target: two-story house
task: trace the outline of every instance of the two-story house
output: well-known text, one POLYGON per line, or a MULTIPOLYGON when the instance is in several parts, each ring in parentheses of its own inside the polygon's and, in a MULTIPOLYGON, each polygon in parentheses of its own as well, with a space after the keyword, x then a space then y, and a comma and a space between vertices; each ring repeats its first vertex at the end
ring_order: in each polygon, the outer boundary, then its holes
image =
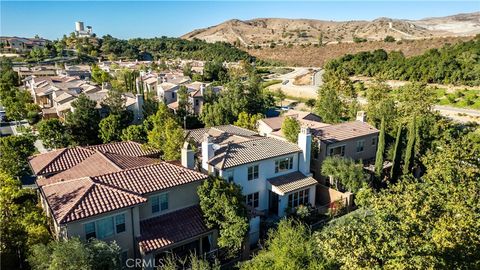
POLYGON ((320 117, 308 112, 288 111, 281 116, 262 119, 258 121, 257 126, 260 134, 264 136, 285 140, 284 136, 281 129, 285 118, 290 117, 298 120, 302 127, 308 127, 311 129, 313 146, 311 168, 310 172, 312 172, 315 178, 325 185, 325 178, 321 176, 321 170, 322 162, 329 156, 340 156, 349 158, 367 163, 375 159, 376 156, 377 142, 379 132, 377 129, 366 122, 366 116, 364 112, 359 112, 357 116, 357 120, 353 121, 336 124, 330 124, 322 123, 320 117))
POLYGON ((132 258, 142 258, 147 260, 158 259, 165 256, 166 252, 173 252, 179 255, 187 255, 191 252, 202 254, 216 247, 216 231, 209 229, 204 222, 202 213, 198 204, 199 200, 196 191, 207 175, 175 164, 163 162, 153 157, 159 153, 145 150, 139 144, 131 142, 122 142, 96 146, 61 149, 32 157, 29 164, 38 177, 37 182, 39 189, 41 204, 48 216, 52 218, 52 231, 58 239, 77 237, 84 240, 95 238, 109 242, 114 241, 121 247, 123 259, 132 258))
POLYGON ((272 215, 279 217, 285 216, 289 209, 293 209, 300 205, 315 205, 315 187, 318 183, 310 174, 311 135, 309 128, 302 128, 298 138, 298 144, 272 138, 259 136, 255 133, 235 126, 228 125, 206 129, 192 130, 188 136, 198 143, 202 135, 201 149, 198 155, 201 160, 201 167, 205 172, 223 177, 227 181, 233 182, 240 186, 245 197, 245 203, 252 210, 253 216, 250 221, 250 244, 256 243, 259 238, 260 216, 272 215))

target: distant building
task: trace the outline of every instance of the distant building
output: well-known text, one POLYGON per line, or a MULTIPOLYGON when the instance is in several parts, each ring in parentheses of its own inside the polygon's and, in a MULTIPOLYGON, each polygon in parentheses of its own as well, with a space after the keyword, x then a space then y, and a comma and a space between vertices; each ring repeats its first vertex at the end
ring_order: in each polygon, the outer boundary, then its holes
POLYGON ((84 37, 92 37, 94 34, 91 26, 87 26, 85 31, 84 24, 84 23, 80 21, 76 22, 75 23, 75 34, 76 36, 81 38, 84 37))
POLYGON ((49 41, 45 39, 41 38, 34 38, 12 37, 6 37, 2 36, 0 39, 1 49, 4 50, 9 50, 13 52, 23 52, 28 51, 35 48, 44 48, 45 46, 49 41))

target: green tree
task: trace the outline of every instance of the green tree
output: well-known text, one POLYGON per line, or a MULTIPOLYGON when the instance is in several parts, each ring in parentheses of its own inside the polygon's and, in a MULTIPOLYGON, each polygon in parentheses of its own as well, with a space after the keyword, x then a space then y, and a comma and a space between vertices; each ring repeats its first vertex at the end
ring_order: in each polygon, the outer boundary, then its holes
POLYGON ((390 130, 395 122, 394 120, 397 118, 396 106, 395 101, 392 95, 392 89, 385 83, 380 81, 376 81, 373 85, 369 86, 366 92, 366 97, 368 102, 366 106, 366 112, 368 117, 368 121, 373 125, 378 128, 379 128, 383 117, 385 120, 386 130, 390 130))
POLYGON ((122 120, 120 115, 112 114, 109 115, 109 116, 101 120, 99 124, 99 135, 103 142, 103 143, 107 143, 117 141, 119 141, 124 127, 122 124, 122 120))
POLYGON ((305 103, 305 104, 310 110, 311 113, 312 111, 315 106, 316 100, 314 99, 308 99, 305 103))
POLYGON ((209 176, 209 178, 202 183, 197 192, 200 200, 200 206, 204 215, 207 225, 211 228, 216 228, 219 230, 218 247, 226 248, 232 255, 241 249, 246 235, 249 229, 249 225, 247 217, 247 213, 240 187, 234 183, 229 183, 223 179, 217 177, 209 176))
POLYGON ((277 100, 280 104, 280 106, 283 106, 283 101, 285 100, 286 96, 284 92, 280 89, 277 89, 274 95, 275 95, 275 96, 277 100))
POLYGON ((44 146, 51 149, 62 148, 68 146, 69 138, 66 132, 66 128, 59 119, 47 119, 39 122, 36 127, 39 133, 39 138, 42 142, 44 146))
POLYGON ((354 193, 358 192, 361 188, 366 186, 367 182, 367 176, 364 171, 362 162, 357 164, 354 160, 347 158, 334 156, 332 157, 327 157, 322 163, 322 167, 321 169, 322 175, 334 177, 333 178, 335 181, 337 189, 345 189, 349 191, 354 193))
POLYGON ((145 143, 147 140, 147 136, 144 125, 131 125, 127 127, 122 131, 121 139, 124 141, 134 141, 140 143, 145 143))
POLYGON ((401 144, 400 146, 401 141, 403 126, 399 122, 397 129, 396 136, 393 153, 392 162, 393 163, 391 168, 390 177, 391 179, 395 179, 398 177, 400 153, 401 148, 400 150, 401 144))
POLYGON ((93 239, 86 243, 77 238, 73 238, 66 240, 52 241, 47 245, 43 244, 32 247, 32 253, 29 257, 29 261, 33 270, 37 270, 52 269, 52 270, 69 269, 82 269, 86 270, 93 269, 100 269, 104 270, 113 269, 120 269, 121 265, 120 256, 121 248, 114 242, 110 244, 99 240, 93 239))
POLYGON ((341 87, 342 81, 338 77, 334 76, 327 76, 328 79, 324 83, 318 90, 318 97, 316 102, 315 111, 322 119, 325 123, 337 123, 341 121, 343 116, 346 111, 346 106, 344 102, 341 97, 342 92, 348 92, 345 87, 341 87))
POLYGON ((85 94, 81 94, 76 100, 72 102, 73 111, 66 114, 65 121, 65 125, 67 128, 71 140, 71 144, 76 145, 90 145, 98 143, 98 130, 100 119, 99 113, 96 109, 96 102, 89 99, 85 94))
POLYGON ((395 38, 392 36, 388 35, 384 38, 384 42, 395 42, 395 38))
POLYGON ((191 78, 193 74, 192 69, 192 65, 190 63, 186 63, 183 68, 183 75, 186 76, 190 77, 191 78))
POLYGON ((410 171, 412 161, 415 142, 416 136, 416 115, 414 115, 410 123, 408 128, 407 145, 405 152, 404 164, 403 169, 403 174, 407 175, 410 171))
POLYGON ((480 191, 480 184, 477 179, 480 175, 480 143, 480 137, 480 136, 465 136, 455 141, 441 143, 442 147, 429 152, 425 157, 426 173, 420 180, 406 177, 388 188, 376 193, 370 190, 366 200, 361 204, 361 208, 351 215, 333 222, 315 236, 324 256, 334 259, 341 269, 476 269, 480 264, 480 247, 478 243, 478 232, 480 228, 478 217, 480 202, 477 198, 480 191))
POLYGON ((21 136, 9 136, 0 138, 0 171, 2 171, 13 177, 19 177, 28 173, 28 157, 33 154, 35 150, 34 144, 34 137, 26 135, 21 136))
POLYGON ((293 143, 297 143, 298 139, 298 135, 300 132, 301 127, 300 126, 300 122, 295 118, 286 116, 282 124, 282 128, 281 129, 283 134, 288 141, 293 143))
POLYGON ((125 110, 126 99, 122 93, 117 90, 109 90, 107 96, 102 102, 102 106, 106 108, 109 112, 111 114, 119 115, 123 113, 125 110))
POLYGON ((182 128, 176 121, 173 115, 169 111, 165 104, 161 103, 155 116, 151 116, 152 128, 147 134, 148 141, 147 146, 154 149, 160 150, 162 153, 162 158, 165 160, 176 160, 180 158, 181 150, 184 140, 184 133, 182 128))
POLYGON ((241 264, 241 270, 270 269, 274 270, 293 269, 334 269, 331 264, 323 257, 315 241, 310 232, 303 224, 287 219, 282 219, 275 230, 269 230, 268 237, 263 249, 258 252, 251 260, 241 264))
POLYGON ((384 158, 385 146, 385 118, 382 118, 381 123, 381 127, 378 142, 376 155, 375 168, 375 173, 377 177, 381 177, 383 169, 384 158))
POLYGON ((235 123, 234 121, 234 125, 245 128, 250 130, 254 130, 254 132, 257 128, 257 121, 263 118, 263 116, 264 115, 260 114, 251 115, 245 112, 241 112, 238 117, 238 119, 235 123))
POLYGON ((30 252, 33 245, 41 243, 47 243, 50 239, 50 235, 47 224, 47 220, 41 209, 37 204, 37 196, 34 190, 30 189, 23 189, 20 181, 13 178, 5 173, 0 171, 0 214, 1 220, 0 233, 2 236, 2 242, 0 246, 1 266, 2 269, 11 269, 26 268, 25 259, 30 252))

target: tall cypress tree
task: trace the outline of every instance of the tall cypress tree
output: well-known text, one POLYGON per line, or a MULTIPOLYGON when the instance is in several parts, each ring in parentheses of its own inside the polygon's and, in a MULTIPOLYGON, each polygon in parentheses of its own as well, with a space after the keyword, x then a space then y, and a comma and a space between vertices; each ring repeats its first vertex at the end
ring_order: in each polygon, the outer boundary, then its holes
POLYGON ((397 130, 395 143, 394 148, 393 156, 392 161, 393 164, 392 165, 390 175, 391 179, 395 179, 397 177, 399 161, 399 153, 398 155, 400 144, 400 140, 402 132, 402 125, 403 124, 399 123, 397 130))
POLYGON ((416 115, 414 114, 412 118, 412 121, 408 129, 407 146, 405 156, 403 171, 403 174, 408 174, 410 170, 411 163, 415 141, 416 133, 416 115))
POLYGON ((381 125, 377 150, 376 156, 375 167, 375 173, 377 177, 380 177, 382 173, 383 166, 384 160, 385 140, 385 119, 383 116, 381 120, 381 125))

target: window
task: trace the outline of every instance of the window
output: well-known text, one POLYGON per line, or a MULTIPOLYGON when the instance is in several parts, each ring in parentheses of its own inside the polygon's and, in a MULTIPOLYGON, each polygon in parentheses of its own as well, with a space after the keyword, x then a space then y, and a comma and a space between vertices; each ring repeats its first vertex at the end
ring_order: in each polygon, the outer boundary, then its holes
POLYGON ((378 138, 374 137, 372 139, 371 145, 372 143, 372 146, 375 146, 377 141, 377 139, 378 138))
POLYGON ((113 217, 108 217, 110 218, 107 218, 96 221, 96 223, 98 231, 98 237, 99 239, 103 239, 111 236, 114 235, 115 231, 114 230, 114 221, 113 217))
POLYGON ((234 171, 232 170, 227 170, 229 171, 225 171, 225 173, 224 178, 230 183, 234 181, 234 171))
POLYGON ((122 215, 117 215, 115 218, 116 233, 120 233, 125 231, 125 214, 120 214, 122 215))
POLYGON ((248 167, 248 180, 251 180, 258 179, 259 175, 259 165, 256 165, 248 167))
POLYGON ((125 218, 125 214, 118 214, 120 215, 112 216, 84 224, 85 237, 86 239, 95 238, 102 239, 113 236, 114 234, 123 233, 126 229, 125 218))
POLYGON ((157 213, 168 209, 168 193, 164 193, 157 196, 153 196, 151 200, 152 209, 152 213, 157 213))
POLYGON ((364 145, 365 141, 363 140, 359 140, 358 142, 357 140, 356 150, 357 154, 359 152, 363 152, 364 148, 364 145))
POLYGON ((251 207, 256 208, 259 206, 259 193, 257 192, 254 193, 250 194, 249 193, 246 197, 246 204, 251 207))
POLYGON ((175 97, 175 92, 170 93, 173 94, 171 96, 173 100, 175 97))
POLYGON ((85 236, 85 237, 87 240, 91 238, 96 238, 95 226, 95 222, 91 222, 84 224, 85 236))
POLYGON ((293 167, 293 157, 288 157, 286 158, 280 159, 275 161, 275 173, 282 172, 287 170, 291 170, 293 167))
POLYGON ((330 148, 329 152, 329 156, 344 156, 345 150, 345 146, 340 146, 336 147, 330 148))
POLYGON ((197 99, 195 99, 195 105, 198 106, 199 104, 199 100, 197 99))
POLYGON ((292 193, 288 195, 288 205, 292 208, 294 208, 300 205, 307 205, 309 202, 309 189, 305 189, 297 192, 292 193))

